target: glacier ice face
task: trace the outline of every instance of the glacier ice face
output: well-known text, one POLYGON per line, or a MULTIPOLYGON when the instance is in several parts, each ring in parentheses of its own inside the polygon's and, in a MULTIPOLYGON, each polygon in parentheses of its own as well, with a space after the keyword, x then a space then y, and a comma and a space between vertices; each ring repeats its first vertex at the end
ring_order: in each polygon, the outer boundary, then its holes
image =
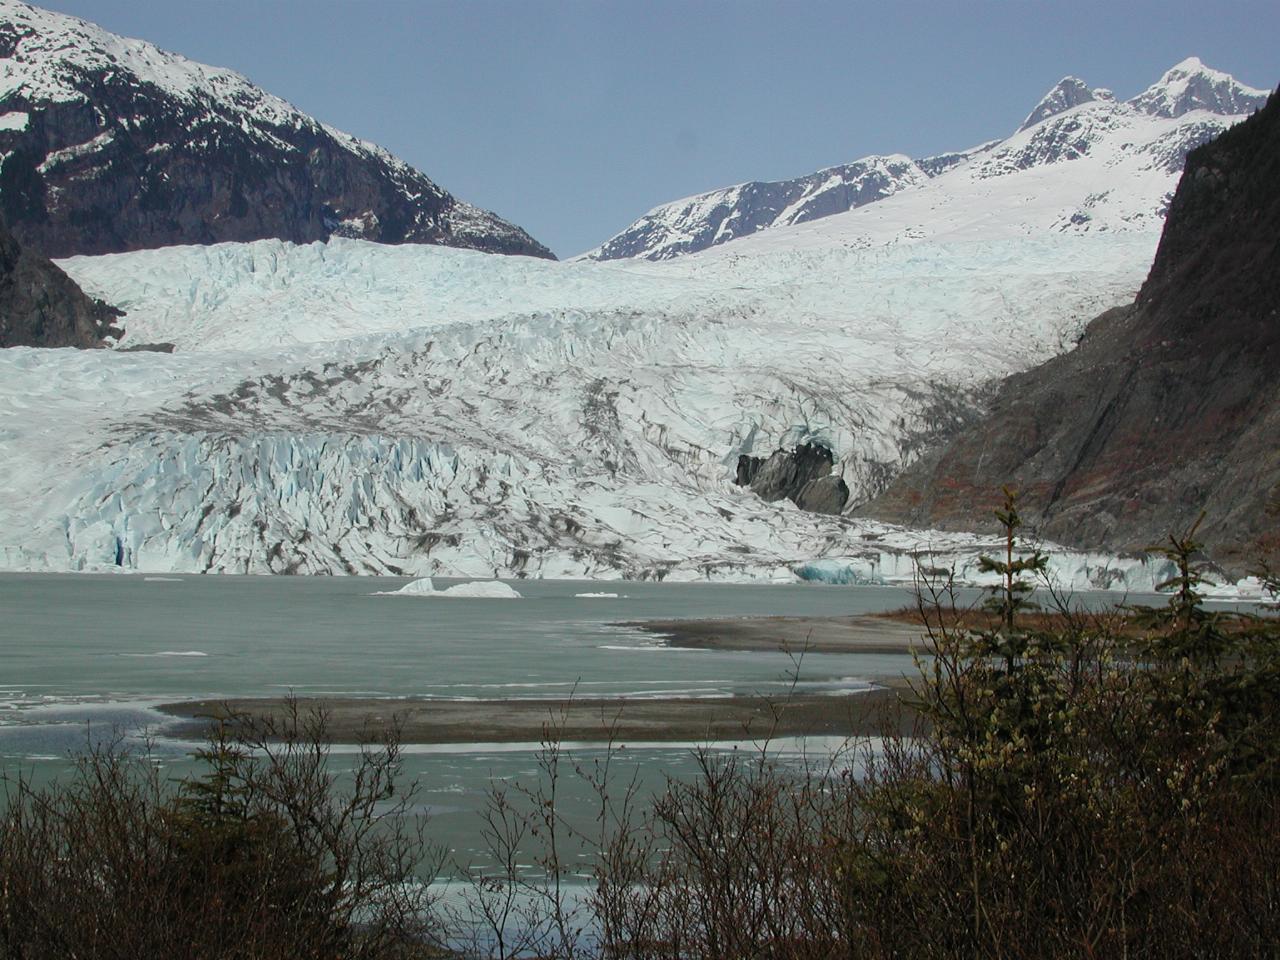
POLYGON ((814 441, 832 450, 856 503, 875 492, 932 436, 949 429, 993 378, 1062 351, 1097 311, 1132 297, 1153 253, 1155 235, 1135 233, 882 244, 760 245, 751 256, 704 255, 662 263, 557 263, 433 247, 393 247, 348 240, 301 246, 269 241, 64 260, 63 265, 86 289, 126 306, 129 340, 176 342, 175 354, 14 350, 0 354, 0 454, 8 496, 0 509, 0 565, 10 569, 402 574, 416 576, 719 579, 791 579, 812 560, 852 558, 870 581, 909 577, 919 550, 977 550, 974 538, 914 532, 765 502, 732 483, 738 458, 814 441))

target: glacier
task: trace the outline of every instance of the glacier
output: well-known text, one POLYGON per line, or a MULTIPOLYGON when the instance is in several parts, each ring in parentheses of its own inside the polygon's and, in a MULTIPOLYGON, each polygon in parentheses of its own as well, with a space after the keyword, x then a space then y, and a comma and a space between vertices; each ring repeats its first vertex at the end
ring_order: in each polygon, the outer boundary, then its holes
MULTIPOLYGON (((667 262, 562 263, 436 247, 387 246, 344 238, 308 245, 263 241, 66 259, 60 265, 90 293, 120 305, 128 314, 121 349, 89 351, 14 349, 0 353, 4 501, 0 511, 0 567, 27 570, 359 574, 427 576, 793 580, 829 561, 864 582, 899 582, 913 577, 919 558, 966 572, 983 541, 964 535, 904 530, 846 516, 820 516, 761 499, 732 483, 737 458, 813 441, 829 447, 856 503, 874 494, 961 405, 975 401, 990 380, 1063 351, 1098 311, 1132 298, 1154 252, 1155 233, 1137 230, 1085 237, 1070 235, 920 243, 771 246, 752 255, 691 257, 667 262), (174 343, 174 353, 126 352, 131 343, 174 343)), ((1151 585, 1158 569, 1061 553, 1061 570, 1074 587, 1151 585)))

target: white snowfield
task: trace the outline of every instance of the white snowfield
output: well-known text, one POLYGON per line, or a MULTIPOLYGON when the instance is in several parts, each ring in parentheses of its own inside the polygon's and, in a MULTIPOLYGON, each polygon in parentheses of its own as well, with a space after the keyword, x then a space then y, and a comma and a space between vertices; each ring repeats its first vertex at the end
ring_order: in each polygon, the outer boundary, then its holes
MULTIPOLYGON (((126 310, 124 346, 172 342, 176 353, 12 349, 0 352, 0 562, 5 569, 173 572, 379 573, 476 578, 550 577, 901 582, 928 568, 954 567, 961 579, 977 580, 976 555, 996 546, 971 536, 912 530, 768 503, 733 483, 738 458, 816 441, 830 448, 857 505, 876 493, 993 380, 1067 350, 1097 313, 1132 299, 1149 267, 1176 171, 1137 164, 1129 150, 1109 165, 1099 145, 1086 157, 1014 168, 1006 158, 1035 149, 1038 124, 917 188, 820 221, 775 229, 671 261, 552 262, 425 246, 387 247, 351 239, 300 247, 275 241, 155 250, 61 262, 85 290, 126 310), (1096 196, 1088 226, 1058 227, 1096 196)), ((1055 551, 1055 570, 1067 587, 1148 588, 1165 573, 1140 561, 1055 551)), ((1106 133, 1117 143, 1156 143, 1196 111, 1171 119, 1136 119, 1106 133)), ((1066 111, 1101 126, 1091 101, 1066 111)))

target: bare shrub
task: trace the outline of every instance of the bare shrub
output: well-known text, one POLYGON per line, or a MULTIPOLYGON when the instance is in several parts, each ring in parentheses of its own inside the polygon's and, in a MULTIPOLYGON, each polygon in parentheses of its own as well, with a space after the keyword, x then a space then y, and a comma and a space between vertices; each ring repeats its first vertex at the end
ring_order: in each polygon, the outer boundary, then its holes
POLYGON ((234 727, 223 724, 201 755, 207 772, 172 784, 148 756, 128 753, 119 743, 88 749, 67 779, 40 790, 22 778, 7 780, 7 804, 0 825, 0 956, 18 958, 304 958, 421 956, 434 932, 422 873, 428 851, 411 810, 414 793, 397 791, 400 757, 396 736, 364 747, 353 771, 345 778, 330 769, 323 713, 300 714, 292 702, 282 719, 235 718, 234 727))

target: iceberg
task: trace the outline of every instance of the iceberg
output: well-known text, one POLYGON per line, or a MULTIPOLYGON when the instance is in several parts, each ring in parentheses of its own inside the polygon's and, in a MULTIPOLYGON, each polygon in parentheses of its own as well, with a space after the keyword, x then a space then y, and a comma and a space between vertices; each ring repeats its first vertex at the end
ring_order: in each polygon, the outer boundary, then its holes
POLYGON ((385 596, 400 596, 477 599, 521 599, 522 595, 509 586, 499 581, 478 581, 459 584, 440 590, 436 589, 431 578, 422 578, 411 582, 396 591, 379 591, 374 595, 385 596))

